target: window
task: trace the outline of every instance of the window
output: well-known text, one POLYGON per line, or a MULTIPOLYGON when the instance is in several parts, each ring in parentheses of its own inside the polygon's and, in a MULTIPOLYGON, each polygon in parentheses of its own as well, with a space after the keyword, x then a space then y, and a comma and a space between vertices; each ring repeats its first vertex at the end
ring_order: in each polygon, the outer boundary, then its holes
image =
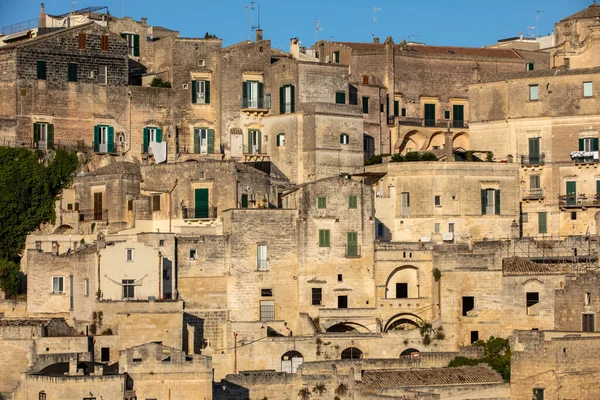
POLYGON ((128 50, 128 55, 131 56, 138 57, 140 56, 139 45, 139 35, 134 34, 130 33, 121 33, 121 37, 125 38, 127 40, 128 50))
POLYGON ((133 211, 133 200, 128 200, 128 211, 133 211))
POLYGON ((358 90, 355 86, 351 85, 349 85, 349 104, 354 105, 358 105, 358 90))
POLYGON ((98 125, 94 127, 94 151, 101 153, 114 153, 114 128, 111 126, 102 125, 98 125))
POLYGON ((402 117, 406 117, 406 108, 402 108, 401 111, 401 115, 402 117))
POLYGON ((378 222, 377 225, 377 237, 383 237, 384 235, 384 224, 380 222, 378 222))
POLYGON ((539 293, 537 292, 526 292, 526 297, 527 315, 538 315, 539 311, 538 309, 539 299, 539 293))
POLYGON ((295 112, 294 97, 294 85, 285 85, 280 88, 280 114, 291 113, 295 112))
POLYGON ((263 108, 263 83, 256 81, 246 81, 242 83, 242 108, 263 108))
POLYGON ((260 301, 260 320, 263 321, 272 321, 275 319, 274 316, 274 301, 260 301))
POLYGON ((272 289, 268 288, 264 289, 261 289, 261 297, 271 297, 273 296, 272 291, 272 289))
POLYGON ((108 347, 101 347, 101 362, 109 362, 110 360, 110 348, 108 347))
POLYGON ((41 251, 42 249, 42 243, 41 241, 37 241, 36 240, 35 245, 36 250, 41 251))
POLYGON ((260 154, 263 152, 262 147, 262 133, 258 130, 252 129, 248 131, 246 148, 244 151, 245 153, 250 154, 260 154))
POLYGON ((410 207, 410 196, 408 192, 402 192, 401 195, 401 213, 404 217, 409 215, 410 207))
POLYGON ((585 293, 584 294, 584 305, 589 306, 591 303, 591 293, 587 292, 585 293))
POLYGON ((547 212, 538 212, 538 233, 541 234, 547 234, 547 212))
POLYGON ((109 36, 107 35, 102 35, 101 38, 101 51, 108 51, 109 49, 109 36))
POLYGON ((395 116, 399 116, 399 111, 400 109, 399 104, 399 100, 394 100, 393 105, 393 115, 395 116))
POLYGON ((570 213, 571 220, 577 220, 577 212, 574 211, 570 213))
POLYGON ((463 296, 462 299, 462 316, 468 316, 468 312, 474 309, 474 297, 470 296, 463 296))
POLYGON ((107 83, 107 66, 105 65, 99 65, 98 68, 98 75, 97 80, 98 84, 102 85, 106 85, 107 83))
POLYGON ((165 241, 166 240, 162 239, 160 240, 159 241, 159 246, 161 247, 165 246, 165 241))
POLYGON ((285 134, 283 133, 276 135, 276 143, 277 147, 284 147, 285 145, 285 134))
POLYGON ((492 189, 481 189, 481 195, 482 215, 500 215, 500 190, 492 189))
POLYGON ((346 145, 350 144, 349 143, 349 135, 344 133, 343 132, 340 136, 340 143, 346 145))
POLYGON ((322 301, 322 288, 312 288, 311 303, 313 305, 321 305, 322 301))
POLYGON ((326 197, 318 197, 317 199, 317 203, 318 209, 326 209, 327 199, 326 197))
POLYGON ((214 154, 214 129, 200 128, 195 128, 193 142, 194 140, 194 153, 199 154, 214 154))
POLYGON ((339 309, 343 309, 348 308, 348 296, 344 295, 342 296, 338 296, 338 307, 339 309))
POLYGON ((346 256, 349 257, 355 257, 359 256, 358 239, 358 237, 357 232, 347 232, 347 237, 346 256))
POLYGON ((334 63, 338 63, 340 62, 339 55, 339 51, 334 51, 332 54, 332 62, 334 63))
POLYGON ((363 114, 368 114, 369 112, 369 97, 363 96, 362 99, 362 110, 363 114))
POLYGON ((71 82, 77 82, 78 80, 78 76, 77 72, 78 68, 77 69, 77 64, 73 63, 69 63, 68 66, 68 81, 71 82))
POLYGON ((267 109, 271 109, 271 94, 266 94, 265 97, 265 106, 267 109))
POLYGON ((594 151, 598 151, 598 138, 580 138, 579 141, 579 151, 590 152, 594 151))
POLYGON ((526 63, 526 70, 529 71, 533 71, 534 69, 534 63, 526 63))
POLYGON ((338 274, 338 282, 342 282, 343 280, 343 274, 338 274))
POLYGON ((528 213, 521 213, 521 222, 524 223, 530 222, 528 220, 528 213))
POLYGON ((530 85, 529 88, 529 100, 532 101, 536 101, 540 98, 539 97, 538 85, 530 85))
POLYGON ((86 33, 80 32, 78 38, 78 49, 80 50, 84 50, 87 48, 86 43, 86 33))
POLYGON ((330 230, 319 230, 319 247, 330 247, 330 230))
POLYGON ((446 120, 450 119, 450 112, 449 110, 445 110, 444 113, 444 117, 446 120))
POLYGON ((53 148, 54 140, 54 125, 46 123, 34 123, 33 130, 34 128, 33 138, 35 148, 42 150, 47 150, 53 148))
POLYGON ((197 250, 195 249, 190 249, 189 254, 189 258, 195 260, 197 255, 197 250))
POLYGON ((346 93, 344 92, 336 92, 335 99, 336 104, 345 104, 346 93))
POLYGON ((152 211, 160 211, 161 209, 161 196, 160 194, 156 194, 152 196, 152 211))
POLYGON ((89 295, 89 279, 84 279, 84 296, 88 297, 89 295))
POLYGON ((369 83, 369 76, 367 75, 363 75, 362 78, 362 83, 366 85, 370 84, 369 83))
POLYGON ((408 298, 408 283, 396 283, 396 298, 408 298))
POLYGON ((349 196, 348 199, 348 208, 351 209, 357 209, 357 196, 349 196))
POLYGON ((536 189, 540 188, 540 176, 538 175, 531 175, 530 178, 530 188, 532 189, 536 189))
POLYGON ((434 233, 440 233, 440 223, 434 223, 434 233))
POLYGON ((435 126, 436 114, 436 104, 424 104, 424 120, 425 126, 435 126))
POLYGON ((583 96, 586 97, 592 97, 593 95, 593 82, 584 82, 583 85, 583 96))
POLYGON ((134 297, 134 280, 122 280, 123 294, 123 299, 133 299, 134 297))
POLYGON ((534 390, 533 388, 533 400, 544 400, 544 389, 539 388, 535 388, 534 390))
POLYGON ((594 332, 595 330, 595 318, 594 314, 582 314, 582 331, 585 332, 594 332))
POLYGON ((53 277, 52 280, 52 293, 55 294, 60 294, 64 293, 64 277, 53 277))
POLYGON ((46 63, 46 61, 37 61, 37 79, 40 80, 46 80, 47 76, 46 63))
POLYGON ((267 245, 257 245, 257 269, 260 271, 267 271, 267 245))
POLYGON ((192 103, 199 104, 210 104, 210 81, 206 80, 193 80, 191 85, 192 89, 192 103))
POLYGON ((437 207, 441 207, 441 196, 439 195, 435 195, 434 198, 434 205, 437 207))
POLYGON ((479 339, 479 331, 471 331, 470 334, 470 343, 472 344, 478 341, 479 339))
POLYGON ((464 105, 462 105, 454 104, 452 108, 452 113, 453 115, 452 117, 453 123, 451 124, 455 127, 464 127, 464 105))
POLYGON ((127 249, 126 250, 126 261, 130 262, 134 261, 134 249, 129 248, 127 249))
POLYGON ((384 104, 380 104, 380 112, 383 113, 384 111, 384 104))

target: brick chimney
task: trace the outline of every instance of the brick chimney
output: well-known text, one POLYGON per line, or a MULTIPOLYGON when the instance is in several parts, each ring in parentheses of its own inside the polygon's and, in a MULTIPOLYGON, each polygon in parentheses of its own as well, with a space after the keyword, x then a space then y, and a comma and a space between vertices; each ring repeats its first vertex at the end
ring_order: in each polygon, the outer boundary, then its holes
POLYGON ((380 38, 378 37, 374 37, 373 39, 373 43, 376 44, 380 44, 380 38))
POLYGON ((39 28, 46 28, 46 23, 45 4, 43 3, 41 3, 39 18, 39 28))
POLYGON ((298 38, 291 38, 290 41, 290 52, 292 56, 296 59, 300 58, 299 57, 300 51, 300 42, 298 38))
POLYGON ((263 39, 263 30, 261 28, 257 28, 259 29, 256 29, 256 41, 262 41, 263 39))

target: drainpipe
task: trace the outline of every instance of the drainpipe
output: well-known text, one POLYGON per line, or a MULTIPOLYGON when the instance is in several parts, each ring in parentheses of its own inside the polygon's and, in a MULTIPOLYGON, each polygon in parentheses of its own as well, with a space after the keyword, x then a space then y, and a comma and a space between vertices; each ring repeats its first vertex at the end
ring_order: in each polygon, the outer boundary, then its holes
POLYGON ((158 298, 160 301, 163 297, 162 296, 162 289, 161 291, 162 283, 162 253, 158 251, 158 298))
POLYGON ((178 180, 176 179, 174 184, 170 191, 168 192, 169 196, 169 233, 172 233, 172 193, 176 187, 178 183, 178 180))
POLYGON ((238 333, 236 332, 234 332, 234 374, 237 374, 237 339, 238 333))
POLYGON ((132 143, 132 115, 132 94, 130 90, 128 90, 127 95, 128 95, 129 111, 129 140, 128 149, 124 152, 122 153, 122 157, 123 156, 128 153, 131 149, 132 143))

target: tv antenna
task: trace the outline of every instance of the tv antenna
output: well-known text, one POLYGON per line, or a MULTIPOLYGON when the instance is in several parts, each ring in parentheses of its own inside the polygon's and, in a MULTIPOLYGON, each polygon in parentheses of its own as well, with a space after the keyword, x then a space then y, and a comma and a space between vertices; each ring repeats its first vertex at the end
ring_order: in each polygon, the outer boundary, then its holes
POLYGON ((535 34, 537 39, 539 37, 538 32, 539 21, 540 15, 543 11, 544 10, 537 10, 536 13, 536 17, 535 34))
POLYGON ((317 42, 318 36, 318 32, 322 30, 324 28, 320 27, 320 20, 316 18, 315 19, 315 43, 317 42))
POLYGON ((378 20, 375 18, 375 14, 376 12, 381 10, 382 9, 375 7, 377 6, 373 6, 372 11, 372 36, 374 39, 375 35, 374 32, 375 22, 378 20))
POLYGON ((125 1, 126 0, 122 0, 122 18, 124 17, 125 1))
MULTIPOLYGON (((254 11, 259 6, 257 6, 255 1, 251 1, 250 4, 245 7, 246 31, 246 40, 248 40, 248 33, 249 31, 253 32, 257 28, 254 24, 254 19, 253 17, 254 11), (250 24, 250 29, 248 28, 249 26, 250 24)), ((258 23, 258 27, 260 27, 260 23, 258 23)))
POLYGON ((71 1, 72 5, 72 12, 76 11, 75 10, 75 7, 76 1, 74 0, 71 1))

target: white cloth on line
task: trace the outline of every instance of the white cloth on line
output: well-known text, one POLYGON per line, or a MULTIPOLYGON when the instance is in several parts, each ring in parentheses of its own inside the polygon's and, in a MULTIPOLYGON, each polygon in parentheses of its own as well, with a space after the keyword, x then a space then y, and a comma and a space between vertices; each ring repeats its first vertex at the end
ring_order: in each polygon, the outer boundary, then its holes
POLYGON ((158 164, 164 162, 166 162, 167 158, 167 146, 166 142, 159 142, 151 141, 150 144, 150 148, 154 157, 155 163, 158 164))

